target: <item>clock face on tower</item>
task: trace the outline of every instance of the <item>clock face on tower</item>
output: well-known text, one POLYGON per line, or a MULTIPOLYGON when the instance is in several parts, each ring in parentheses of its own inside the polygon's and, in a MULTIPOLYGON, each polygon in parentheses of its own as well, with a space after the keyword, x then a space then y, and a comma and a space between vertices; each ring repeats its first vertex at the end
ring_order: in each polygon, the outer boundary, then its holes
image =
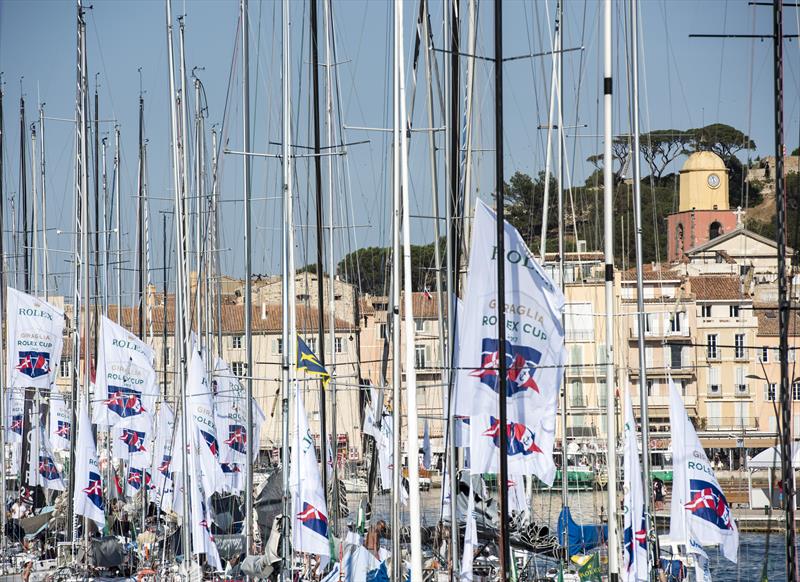
POLYGON ((721 182, 719 177, 716 173, 712 173, 708 175, 707 182, 709 186, 710 187, 714 189, 715 189, 719 187, 721 182))

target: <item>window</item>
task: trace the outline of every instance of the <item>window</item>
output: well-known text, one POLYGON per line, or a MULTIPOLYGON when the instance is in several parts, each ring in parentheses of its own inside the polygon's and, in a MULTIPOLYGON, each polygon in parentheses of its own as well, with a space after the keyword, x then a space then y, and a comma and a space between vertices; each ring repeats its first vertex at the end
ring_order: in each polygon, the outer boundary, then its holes
POLYGON ((729 311, 730 317, 734 318, 738 318, 740 314, 740 307, 737 305, 730 305, 729 307, 729 311))
POLYGON ((243 345, 243 336, 240 336, 236 335, 231 337, 231 348, 234 349, 241 349, 243 345))
POLYGON ((165 355, 164 357, 165 361, 164 363, 166 368, 172 364, 172 348, 167 346, 164 353, 165 355))
POLYGON ((709 380, 708 391, 709 395, 713 395, 717 396, 721 395, 720 373, 720 369, 717 367, 710 367, 709 370, 709 380))
POLYGON ((722 402, 708 402, 706 405, 707 427, 712 428, 719 428, 722 423, 722 402))
POLYGON ((800 400, 800 382, 794 382, 792 385, 792 399, 796 401, 800 400))
POLYGON ((273 345, 273 351, 275 354, 282 355, 283 353, 283 339, 281 338, 276 338, 273 345))
POLYGON ((654 388, 655 384, 653 380, 648 379, 646 384, 647 392, 647 396, 649 397, 654 395, 654 388))
POLYGON ((570 303, 565 306, 564 314, 566 335, 566 341, 571 342, 586 342, 594 340, 594 307, 592 303, 570 303))
POLYGON ((297 296, 297 300, 302 302, 307 301, 310 299, 310 295, 308 294, 298 294, 297 296))
POLYGON ((245 362, 234 361, 231 365, 231 368, 234 375, 238 377, 242 377, 246 375, 247 366, 245 362))
POLYGON ((415 331, 418 332, 423 332, 425 328, 425 321, 422 319, 417 318, 414 320, 415 324, 415 331))
POLYGON ((719 359, 718 340, 718 334, 708 334, 707 337, 707 359, 719 359))
POLYGON ((744 346, 745 342, 745 334, 735 334, 735 344, 734 348, 735 352, 734 355, 735 359, 742 359, 746 358, 746 350, 744 346))
POLYGON ((670 368, 677 370, 683 368, 683 346, 678 344, 672 344, 669 346, 670 354, 670 368))
POLYGON ((334 345, 335 347, 335 352, 338 353, 342 353, 343 351, 343 341, 344 341, 342 337, 335 337, 334 345))
POLYGON ((571 407, 577 407, 582 408, 587 406, 587 400, 583 393, 583 389, 582 385, 580 381, 573 381, 571 388, 571 407))
POLYGON ((740 366, 735 369, 735 392, 737 396, 744 396, 748 395, 748 389, 747 385, 745 381, 745 368, 740 366))
POLYGON ((750 409, 750 402, 734 402, 735 426, 738 428, 748 428, 751 426, 750 409))
POLYGON ((426 347, 422 345, 415 345, 415 368, 426 368, 427 364, 426 351, 427 353, 426 347))
POLYGON ((575 375, 581 375, 583 371, 582 367, 583 365, 583 347, 580 345, 572 345, 570 348, 569 360, 570 372, 575 375))
POLYGON ((671 332, 676 333, 680 333, 683 329, 685 321, 685 312, 679 312, 670 314, 670 328, 671 332))
POLYGON ((69 378, 71 375, 71 362, 69 358, 63 358, 60 360, 59 373, 60 377, 65 378, 69 378))
POLYGON ((686 396, 687 392, 688 381, 686 380, 682 380, 680 381, 681 389, 681 394, 684 398, 686 396))
POLYGON ((759 360, 760 362, 764 363, 768 363, 769 361, 769 348, 765 346, 763 346, 760 351, 759 360))
POLYGON ((769 383, 765 385, 765 401, 776 401, 777 384, 775 383, 769 383))
POLYGON ((711 317, 711 305, 701 305, 701 317, 707 318, 711 317))
POLYGON ((714 239, 721 235, 722 230, 722 226, 720 222, 715 221, 710 224, 709 230, 709 240, 714 239))
POLYGON ((379 325, 379 335, 380 339, 387 339, 387 325, 386 323, 382 323, 380 324, 379 325))

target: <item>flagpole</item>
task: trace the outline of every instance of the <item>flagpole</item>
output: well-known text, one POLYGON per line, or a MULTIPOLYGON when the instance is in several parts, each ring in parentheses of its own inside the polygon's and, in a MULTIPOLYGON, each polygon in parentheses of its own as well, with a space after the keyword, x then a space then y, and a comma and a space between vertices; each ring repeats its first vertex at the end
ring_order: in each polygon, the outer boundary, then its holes
MULTIPOLYGON (((0 499, 6 500, 6 466, 5 459, 6 405, 6 378, 5 369, 7 320, 6 316, 6 296, 5 239, 4 221, 5 217, 4 164, 5 146, 3 100, 4 94, 2 76, 0 76, 0 314, 3 314, 0 318, 0 499)), ((0 511, 0 531, 5 532, 6 518, 6 511, 0 511)), ((6 536, 3 534, 0 546, 4 551, 6 545, 6 536)))
POLYGON ((610 582, 616 582, 619 574, 619 543, 617 525, 618 504, 617 499, 617 459, 614 362, 614 250, 613 213, 612 100, 612 11, 611 0, 604 0, 604 169, 603 173, 604 185, 604 243, 605 265, 605 329, 606 335, 605 374, 606 384, 607 454, 608 534, 608 561, 610 582))
MULTIPOLYGON (((497 215, 496 223, 497 251, 496 256, 497 302, 498 367, 499 435, 499 452, 500 458, 497 488, 500 514, 499 541, 499 562, 500 580, 504 582, 509 579, 509 573, 511 566, 509 551, 508 512, 508 496, 507 487, 508 479, 507 386, 505 291, 505 260, 504 177, 503 106, 503 69, 502 0, 494 0, 494 34, 495 128, 495 188, 497 199, 496 209, 497 215)), ((455 491, 452 495, 455 502, 455 491)))
MULTIPOLYGON (((639 112, 638 59, 638 0, 630 0, 631 20, 630 18, 632 96, 631 100, 632 104, 631 118, 633 142, 632 148, 635 237, 637 307, 638 334, 637 343, 639 362, 639 383, 641 422, 643 489, 647 492, 651 491, 650 478, 649 422, 647 386, 647 367, 645 343, 646 320, 644 302, 643 279, 643 254, 642 231, 639 112)), ((649 494, 644 494, 644 511, 648 539, 656 539, 652 532, 654 521, 651 516, 649 494)), ((652 561, 649 568, 654 571, 657 567, 654 554, 648 551, 648 559, 652 561)))

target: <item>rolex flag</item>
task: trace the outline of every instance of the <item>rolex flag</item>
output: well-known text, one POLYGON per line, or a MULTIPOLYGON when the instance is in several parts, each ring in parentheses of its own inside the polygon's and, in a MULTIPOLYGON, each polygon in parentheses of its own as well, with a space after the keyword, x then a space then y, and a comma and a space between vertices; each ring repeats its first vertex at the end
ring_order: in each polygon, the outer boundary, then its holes
POLYGON ((649 578, 647 559, 647 530, 644 512, 644 495, 636 432, 635 420, 629 390, 625 400, 624 449, 624 486, 623 517, 624 521, 623 544, 623 565, 621 577, 624 582, 647 582, 649 578))
POLYGON ((105 525, 105 519, 102 480, 98 462, 95 443, 92 432, 92 428, 87 409, 86 403, 82 401, 78 418, 78 429, 76 451, 76 461, 74 475, 75 480, 74 495, 74 511, 76 515, 82 515, 96 523, 99 530, 102 530, 105 525))
POLYGON ((64 451, 69 450, 72 437, 72 411, 67 405, 63 396, 57 388, 53 387, 51 390, 49 406, 49 429, 50 439, 53 449, 64 451))
MULTIPOLYGON (((505 371, 508 424, 505 428, 512 439, 523 440, 509 444, 509 453, 521 462, 514 462, 509 457, 509 470, 516 474, 534 474, 550 486, 556 473, 552 459, 558 399, 565 359, 564 332, 561 319, 564 306, 564 296, 536 261, 517 230, 505 223, 505 297, 499 299, 506 315, 505 371)), ((471 455, 483 460, 475 471, 495 471, 499 461, 488 463, 488 457, 497 455, 500 428, 497 424, 499 381, 499 350, 497 325, 496 214, 482 202, 477 200, 469 265, 469 277, 459 330, 458 370, 454 415, 470 417, 471 455), (476 426, 477 415, 483 416, 476 426)))
POLYGON ((173 475, 172 447, 176 428, 174 415, 171 409, 166 403, 162 403, 157 414, 157 432, 153 447, 153 452, 151 468, 151 476, 153 484, 154 503, 165 512, 171 509, 172 503, 174 482, 173 475))
POLYGON ((123 460, 133 466, 140 468, 148 467, 151 463, 152 445, 152 422, 149 415, 137 415, 121 421, 111 429, 112 443, 112 454, 114 458, 123 460))
POLYGON ((6 310, 7 332, 7 389, 29 387, 48 388, 55 380, 56 370, 60 362, 63 345, 64 312, 51 304, 7 286, 8 293, 6 310))
POLYGON ((730 561, 737 562, 739 538, 738 530, 729 505, 687 414, 681 397, 670 377, 670 420, 672 440, 673 482, 671 513, 670 538, 686 545, 689 552, 695 548, 710 545, 720 545, 722 554, 730 561))
POLYGON ((218 550, 211 530, 212 518, 209 504, 213 491, 209 492, 203 489, 205 480, 203 473, 206 469, 206 462, 204 458, 204 451, 208 448, 205 437, 201 433, 201 429, 197 425, 187 437, 192 444, 189 448, 189 475, 191 510, 192 555, 205 554, 208 564, 218 571, 222 569, 218 550))
POLYGON ((212 394, 207 375, 204 354, 200 352, 192 341, 193 345, 187 377, 186 389, 187 395, 187 407, 189 414, 187 433, 191 442, 196 430, 202 440, 199 444, 197 454, 203 480, 203 490, 208 499, 216 492, 224 492, 226 481, 220 465, 219 433, 216 426, 212 394))
POLYGON ((92 422, 101 426, 115 425, 122 420, 145 413, 152 414, 158 392, 156 377, 153 367, 154 355, 153 350, 129 331, 103 316, 101 322, 98 361, 95 388, 95 402, 92 422))
POLYGON ((302 393, 298 387, 295 400, 295 433, 292 440, 290 472, 290 488, 293 504, 293 516, 291 528, 293 546, 296 551, 316 554, 327 558, 330 554, 330 546, 328 538, 328 519, 325 493, 322 486, 316 453, 314 439, 309 428, 306 412, 304 408, 302 393))
MULTIPOLYGON (((232 465, 247 463, 247 445, 248 441, 246 393, 245 389, 224 360, 217 358, 212 381, 212 392, 214 396, 216 426, 219 439, 220 457, 221 463, 232 465)), ((253 441, 253 452, 254 456, 258 454, 261 427, 266 420, 266 416, 254 397, 252 403, 253 441)))

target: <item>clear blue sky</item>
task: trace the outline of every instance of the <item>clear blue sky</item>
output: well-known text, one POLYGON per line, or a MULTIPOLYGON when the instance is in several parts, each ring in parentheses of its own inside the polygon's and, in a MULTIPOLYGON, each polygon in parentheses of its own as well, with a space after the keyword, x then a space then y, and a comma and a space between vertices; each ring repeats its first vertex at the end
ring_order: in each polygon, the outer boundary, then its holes
MULTIPOLYGON (((685 129, 715 122, 727 123, 748 132, 756 142, 758 155, 772 154, 772 49, 769 41, 688 39, 689 32, 771 32, 770 9, 747 6, 747 1, 646 0, 642 2, 642 130, 666 128, 685 129)), ((101 120, 119 120, 123 143, 124 247, 133 246, 133 207, 136 184, 136 132, 140 66, 146 106, 153 265, 161 265, 161 211, 170 207, 169 118, 167 95, 165 12, 162 1, 95 0, 87 16, 89 66, 93 76, 98 73, 101 120)), ((0 4, 0 62, 5 92, 5 190, 18 192, 20 77, 30 124, 41 99, 48 117, 71 118, 75 111, 75 7, 74 2, 6 0, 0 4)), ((390 88, 391 6, 388 2, 334 1, 339 85, 344 124, 388 127, 391 123, 390 88)), ((185 13, 187 68, 202 67, 197 73, 205 87, 208 104, 207 126, 222 126, 230 149, 241 148, 241 93, 237 44, 238 2, 205 0, 173 3, 174 15, 185 13)), ((571 132, 582 135, 568 141, 570 172, 579 184, 592 169, 585 157, 600 151, 602 39, 601 5, 598 1, 567 0, 564 47, 584 46, 586 50, 565 55, 565 125, 587 125, 571 132)), ((390 217, 390 153, 387 134, 347 131, 346 141, 371 140, 369 144, 350 147, 337 192, 336 224, 355 227, 336 230, 336 258, 359 246, 388 244, 390 217)), ((506 176, 517 170, 535 174, 544 168, 544 133, 536 127, 546 122, 550 59, 506 64, 506 176)), ((251 1, 253 148, 258 151, 278 151, 270 142, 280 140, 280 3, 251 1)), ((71 238, 54 230, 72 231, 74 143, 71 123, 47 119, 48 240, 57 272, 69 270, 61 252, 71 248, 71 238)), ((278 272, 280 249, 280 164, 274 160, 254 162, 254 271, 268 273, 278 272)), ((508 2, 505 9, 505 53, 511 55, 546 50, 555 1, 508 2)), ((228 155, 220 161, 224 233, 222 263, 226 273, 242 274, 241 158, 228 155)), ((296 143, 309 144, 308 3, 292 2, 293 87, 296 143)), ((800 130, 800 51, 797 40, 786 43, 786 140, 790 149, 797 147, 800 130)), ((298 220, 298 265, 314 259, 313 208, 309 203, 310 164, 307 159, 297 161, 298 220)), ((411 147, 412 214, 431 214, 427 135, 415 132, 411 147)), ((492 78, 488 63, 477 65, 475 147, 489 150, 493 147, 492 78)), ((622 2, 615 2, 615 132, 628 131, 625 65, 622 2)), ((477 53, 492 54, 492 2, 481 2, 477 53)), ((493 152, 477 154, 475 172, 479 193, 488 197, 493 179, 493 152)), ((416 3, 406 3, 405 53, 410 56, 417 10, 416 3)), ((432 241, 431 220, 416 219, 413 230, 415 242, 432 241)), ((415 126, 427 127, 424 91, 417 92, 415 126)), ((436 45, 441 46, 441 2, 431 3, 436 45)), ((786 9, 786 34, 797 34, 798 10, 786 9)), ((101 131, 111 142, 113 123, 104 123, 101 131)), ((59 278, 60 291, 69 293, 69 277, 59 278)))

